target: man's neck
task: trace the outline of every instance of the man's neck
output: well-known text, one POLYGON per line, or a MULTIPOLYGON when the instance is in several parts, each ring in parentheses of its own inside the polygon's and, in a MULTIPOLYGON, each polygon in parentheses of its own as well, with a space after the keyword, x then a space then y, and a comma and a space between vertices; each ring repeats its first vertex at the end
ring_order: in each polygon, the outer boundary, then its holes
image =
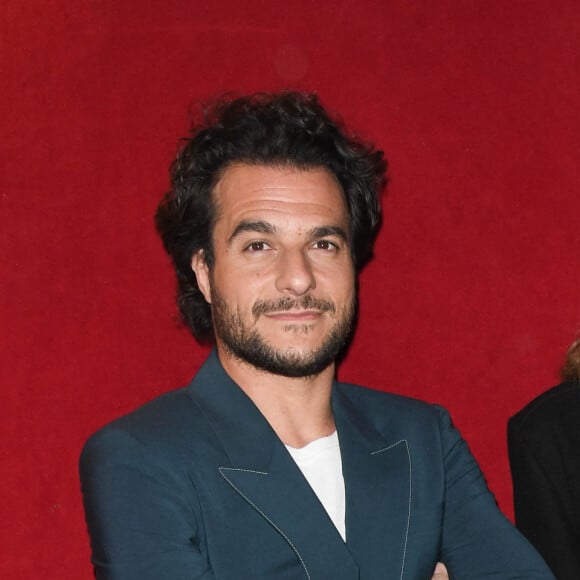
POLYGON ((303 378, 287 377, 270 373, 255 367, 237 358, 218 346, 218 354, 221 363, 227 373, 254 403, 270 424, 282 442, 293 447, 302 447, 316 439, 332 434, 335 429, 330 400, 335 368, 334 363, 317 375, 303 378))

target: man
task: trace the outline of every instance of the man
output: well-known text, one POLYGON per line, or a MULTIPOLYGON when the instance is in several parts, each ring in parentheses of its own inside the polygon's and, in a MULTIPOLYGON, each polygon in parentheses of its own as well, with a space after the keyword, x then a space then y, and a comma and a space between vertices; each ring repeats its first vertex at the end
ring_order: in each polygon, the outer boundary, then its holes
POLYGON ((580 338, 568 348, 565 365, 561 373, 563 382, 541 394, 512 417, 508 423, 508 445, 513 484, 516 525, 538 550, 559 580, 578 580, 580 576, 580 350, 580 338))
POLYGON ((350 137, 327 115, 315 96, 285 93, 278 95, 257 95, 216 105, 203 125, 197 128, 172 167, 172 188, 157 212, 157 226, 178 273, 180 312, 198 340, 215 339, 215 350, 187 388, 169 393, 107 426, 89 440, 80 459, 83 492, 97 578, 115 579, 322 580, 429 579, 439 559, 454 578, 552 578, 541 558, 500 513, 473 458, 443 409, 413 400, 334 381, 336 361, 351 337, 356 311, 356 272, 369 257, 380 216, 379 194, 386 177, 382 153, 350 137))

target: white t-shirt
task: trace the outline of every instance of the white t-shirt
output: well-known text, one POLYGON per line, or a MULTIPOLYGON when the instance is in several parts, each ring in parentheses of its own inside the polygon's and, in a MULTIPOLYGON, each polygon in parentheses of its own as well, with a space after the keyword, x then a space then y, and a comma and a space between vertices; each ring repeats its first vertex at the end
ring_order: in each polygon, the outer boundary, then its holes
POLYGON ((302 448, 286 447, 315 493, 342 537, 346 542, 345 514, 345 486, 342 471, 342 464, 338 437, 336 430, 333 434, 313 441, 302 448))

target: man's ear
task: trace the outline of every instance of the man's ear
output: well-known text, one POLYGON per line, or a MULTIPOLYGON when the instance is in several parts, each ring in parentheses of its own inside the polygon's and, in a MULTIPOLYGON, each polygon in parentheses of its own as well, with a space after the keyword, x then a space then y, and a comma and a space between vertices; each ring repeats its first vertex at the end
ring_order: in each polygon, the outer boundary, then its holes
POLYGON ((206 301, 211 304, 210 276, 209 269, 205 259, 204 250, 199 250, 192 256, 191 266, 196 277, 198 286, 206 301))

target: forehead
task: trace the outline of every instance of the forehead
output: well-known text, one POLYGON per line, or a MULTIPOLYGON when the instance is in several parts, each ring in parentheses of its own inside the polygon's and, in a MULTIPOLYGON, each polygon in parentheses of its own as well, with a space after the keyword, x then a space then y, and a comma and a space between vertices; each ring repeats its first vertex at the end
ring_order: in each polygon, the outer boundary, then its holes
POLYGON ((274 220, 288 218, 322 221, 345 225, 348 221, 348 213, 342 188, 334 175, 325 168, 301 169, 290 167, 274 167, 259 165, 238 164, 230 167, 226 170, 214 189, 215 200, 218 208, 218 222, 229 222, 234 225, 241 220, 260 217, 274 220))

